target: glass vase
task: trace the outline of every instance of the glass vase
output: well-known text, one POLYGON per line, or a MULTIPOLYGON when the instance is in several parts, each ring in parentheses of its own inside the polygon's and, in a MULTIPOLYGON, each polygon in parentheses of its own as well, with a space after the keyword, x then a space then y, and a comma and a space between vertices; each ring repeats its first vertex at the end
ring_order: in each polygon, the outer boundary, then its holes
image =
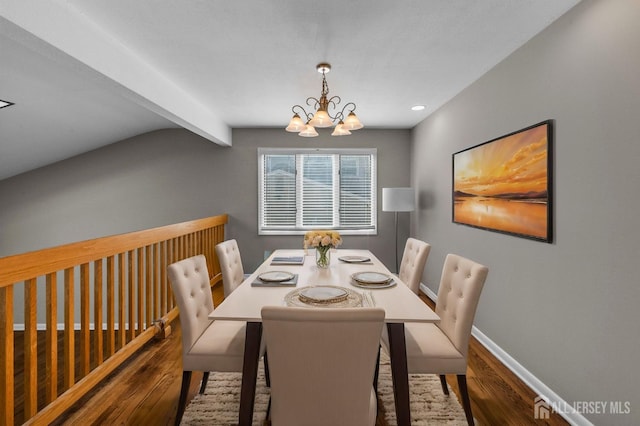
POLYGON ((316 264, 318 268, 324 269, 329 268, 330 264, 331 257, 330 255, 331 251, 330 250, 331 246, 320 246, 316 248, 316 264))

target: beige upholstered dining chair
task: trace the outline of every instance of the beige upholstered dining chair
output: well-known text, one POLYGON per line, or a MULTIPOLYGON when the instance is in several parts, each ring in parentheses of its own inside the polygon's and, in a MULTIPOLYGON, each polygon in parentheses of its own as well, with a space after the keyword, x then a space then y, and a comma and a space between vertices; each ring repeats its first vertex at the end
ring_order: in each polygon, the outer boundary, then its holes
POLYGON ((373 383, 377 368, 379 344, 385 313, 382 308, 302 308, 275 306, 266 306, 262 310, 264 336, 268 347, 271 382, 270 416, 274 425, 351 425, 374 425, 376 420, 377 404, 373 383))
MULTIPOLYGON (((424 323, 405 323, 405 334, 408 369, 409 374, 439 374, 444 394, 449 394, 445 378, 445 374, 456 374, 464 410, 469 426, 474 424, 466 381, 467 359, 470 336, 478 301, 488 273, 487 267, 455 254, 448 254, 444 263, 435 311, 441 319, 438 324, 424 323)), ((383 336, 383 347, 388 353, 389 343, 383 336)))
POLYGON ((431 246, 426 242, 413 238, 408 238, 406 242, 398 274, 399 279, 405 283, 415 294, 419 294, 419 288, 421 279, 430 250, 431 246))
POLYGON ((178 306, 182 336, 183 356, 183 377, 176 421, 176 426, 180 423, 186 404, 186 400, 193 371, 203 371, 204 375, 199 393, 204 393, 210 371, 242 372, 245 340, 246 323, 238 321, 210 321, 207 316, 214 309, 205 256, 199 255, 168 265, 168 274, 173 292, 178 306))
POLYGON ((215 249, 221 269, 223 284, 224 297, 228 297, 244 280, 245 276, 240 253, 236 239, 232 239, 223 242, 216 245, 215 249))

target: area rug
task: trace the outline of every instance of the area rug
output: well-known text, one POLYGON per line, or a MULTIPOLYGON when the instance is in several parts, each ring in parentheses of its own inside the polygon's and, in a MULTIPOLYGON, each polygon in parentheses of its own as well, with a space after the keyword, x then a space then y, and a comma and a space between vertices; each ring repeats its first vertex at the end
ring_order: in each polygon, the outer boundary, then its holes
MULTIPOLYGON (((222 373, 212 372, 204 394, 196 396, 186 408, 181 425, 237 425, 240 391, 241 373, 222 373)), ((409 378, 410 386, 411 419, 413 425, 466 425, 465 414, 452 390, 447 397, 442 391, 439 377, 435 375, 412 374, 409 378)), ((384 420, 378 419, 377 425, 396 426, 396 421, 391 374, 388 358, 383 356, 381 360, 378 386, 379 404, 379 417, 384 414, 384 420)), ((263 367, 261 362, 258 376, 254 409, 253 425, 264 426, 269 398, 269 391, 265 384, 263 367)))

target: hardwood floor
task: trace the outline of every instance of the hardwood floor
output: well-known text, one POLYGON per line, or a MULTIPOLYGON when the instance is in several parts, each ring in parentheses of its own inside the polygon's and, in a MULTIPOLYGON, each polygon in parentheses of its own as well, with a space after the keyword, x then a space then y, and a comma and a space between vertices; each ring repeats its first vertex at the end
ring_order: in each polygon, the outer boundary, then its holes
MULTIPOLYGON (((172 425, 175 419, 181 379, 181 337, 178 320, 172 324, 172 334, 166 339, 151 342, 126 364, 112 374, 95 390, 62 415, 55 424, 62 425, 112 424, 127 425, 172 425)), ((568 423, 554 413, 549 420, 535 420, 533 416, 533 401, 536 395, 473 338, 470 346, 469 365, 467 378, 474 416, 480 425, 564 425, 568 423)), ((201 375, 195 374, 191 386, 191 396, 196 394, 201 375)), ((222 298, 222 286, 214 288, 214 304, 218 304, 222 298)), ((457 394, 457 387, 455 376, 450 376, 447 381, 457 394)), ((433 303, 423 294, 422 299, 433 308, 433 303)), ((377 426, 385 426, 384 421, 379 421, 377 426)))
MULTIPOLYGON (((534 419, 534 399, 537 395, 499 361, 482 345, 473 336, 471 339, 468 360, 467 379, 473 414, 478 423, 482 425, 548 425, 559 426, 568 424, 562 417, 553 412, 548 420, 540 420, 534 419)), ((447 376, 447 381, 459 398, 456 376, 447 376)), ((421 298, 433 309, 435 305, 427 296, 421 293, 421 298)))

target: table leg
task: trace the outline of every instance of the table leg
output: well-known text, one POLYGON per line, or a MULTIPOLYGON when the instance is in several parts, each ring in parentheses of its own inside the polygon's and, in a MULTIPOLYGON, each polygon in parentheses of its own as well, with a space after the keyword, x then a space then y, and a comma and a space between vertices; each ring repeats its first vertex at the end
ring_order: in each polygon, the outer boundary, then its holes
POLYGON ((392 377, 397 421, 398 426, 407 426, 411 424, 410 417, 409 382, 408 373, 404 323, 387 323, 390 351, 392 377))
POLYGON ((252 426, 253 412, 257 374, 258 370, 260 345, 262 332, 262 322, 247 322, 246 329, 245 346, 240 397, 239 420, 239 426, 252 426))

